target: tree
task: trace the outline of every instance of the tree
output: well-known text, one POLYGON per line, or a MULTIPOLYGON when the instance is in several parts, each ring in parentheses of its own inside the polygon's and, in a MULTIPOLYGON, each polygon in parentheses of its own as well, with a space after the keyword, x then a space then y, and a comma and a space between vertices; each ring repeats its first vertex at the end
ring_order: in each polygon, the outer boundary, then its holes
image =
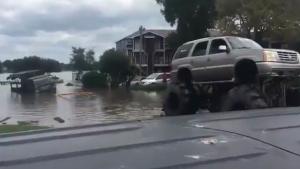
POLYGON ((192 40, 201 38, 207 36, 207 29, 213 27, 216 14, 215 9, 215 0, 190 0, 186 1, 182 0, 156 0, 158 4, 162 5, 163 9, 161 11, 165 18, 167 22, 171 24, 171 26, 177 25, 177 34, 178 38, 175 38, 181 43, 192 40))
POLYGON ((78 71, 89 70, 95 70, 96 64, 95 57, 95 53, 94 51, 90 49, 91 50, 86 51, 86 49, 78 47, 79 48, 73 47, 72 48, 72 52, 71 57, 72 55, 71 62, 72 66, 73 64, 73 69, 78 71))
POLYGON ((90 49, 90 50, 87 51, 85 57, 86 63, 90 65, 93 65, 95 62, 95 57, 94 59, 95 53, 94 51, 90 49))
POLYGON ((72 48, 72 52, 71 57, 72 55, 71 62, 72 63, 75 70, 81 71, 86 70, 86 66, 87 64, 85 58, 85 49, 83 48, 77 47, 79 48, 73 47, 72 48))
POLYGON ((117 86, 121 83, 125 82, 127 78, 130 74, 130 62, 127 56, 119 52, 114 49, 110 49, 110 50, 105 51, 101 57, 100 56, 99 66, 100 70, 102 73, 106 73, 110 75, 112 79, 112 86, 117 86))
POLYGON ((106 77, 103 73, 93 72, 94 71, 87 73, 82 77, 82 83, 85 88, 103 88, 107 87, 107 84, 106 77))
POLYGON ((216 0, 216 8, 218 12, 219 17, 217 27, 224 31, 224 33, 229 34, 234 34, 248 37, 249 38, 253 37, 254 40, 261 42, 263 37, 267 36, 279 39, 282 39, 286 37, 292 32, 299 30, 299 10, 297 9, 300 4, 299 0, 284 0, 286 1, 278 0, 216 0))
POLYGON ((0 62, 0 73, 4 72, 3 71, 3 65, 1 61, 0 62))
POLYGON ((97 68, 97 64, 95 60, 95 54, 94 50, 91 50, 91 49, 87 51, 85 55, 85 60, 87 65, 86 65, 88 70, 96 70, 97 68))
POLYGON ((61 71, 61 67, 59 62, 55 60, 49 59, 45 59, 35 56, 28 56, 30 57, 25 57, 21 59, 7 60, 3 62, 3 66, 4 66, 7 68, 8 72, 17 72, 21 71, 32 70, 37 69, 46 72, 59 72, 61 71))

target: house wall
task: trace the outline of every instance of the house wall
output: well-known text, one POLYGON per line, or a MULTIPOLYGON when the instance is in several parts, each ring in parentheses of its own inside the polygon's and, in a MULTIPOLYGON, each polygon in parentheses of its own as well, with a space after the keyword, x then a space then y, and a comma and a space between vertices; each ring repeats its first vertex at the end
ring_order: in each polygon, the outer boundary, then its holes
POLYGON ((168 48, 166 49, 167 44, 165 44, 165 38, 162 37, 152 33, 148 33, 143 35, 143 49, 141 49, 140 41, 140 37, 138 36, 132 39, 128 39, 117 42, 116 47, 117 45, 117 50, 124 52, 130 59, 132 61, 130 62, 139 66, 144 70, 145 70, 144 74, 147 75, 148 65, 148 55, 145 51, 147 43, 148 43, 149 46, 150 39, 146 39, 154 37, 154 41, 151 41, 154 43, 153 64, 153 68, 154 72, 161 72, 170 71, 170 66, 174 52, 176 50, 172 50, 168 48))
POLYGON ((123 40, 122 40, 116 43, 116 50, 123 53, 123 54, 127 55, 128 54, 127 51, 127 40, 125 39, 123 40))

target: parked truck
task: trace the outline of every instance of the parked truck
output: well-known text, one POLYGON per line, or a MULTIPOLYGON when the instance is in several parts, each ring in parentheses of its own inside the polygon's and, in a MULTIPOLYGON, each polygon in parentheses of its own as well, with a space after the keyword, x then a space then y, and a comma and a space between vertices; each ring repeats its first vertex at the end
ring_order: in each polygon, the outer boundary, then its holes
POLYGON ((300 104, 299 90, 300 84, 300 55, 297 51, 278 49, 264 49, 259 44, 252 40, 240 37, 227 36, 223 37, 211 37, 188 42, 178 48, 173 58, 171 75, 172 77, 172 81, 176 81, 176 74, 179 69, 184 68, 188 68, 192 73, 195 81, 203 95, 206 101, 205 107, 214 112, 219 111, 223 100, 226 94, 234 85, 234 69, 236 64, 242 60, 246 59, 255 62, 258 68, 259 74, 259 87, 269 105, 272 107, 299 106, 300 104))

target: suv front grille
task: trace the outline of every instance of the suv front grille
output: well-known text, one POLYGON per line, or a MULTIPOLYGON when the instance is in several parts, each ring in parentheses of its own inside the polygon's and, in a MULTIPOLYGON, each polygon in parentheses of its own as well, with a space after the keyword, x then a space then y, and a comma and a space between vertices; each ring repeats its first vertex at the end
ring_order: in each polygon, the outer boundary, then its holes
POLYGON ((280 61, 290 63, 298 63, 298 54, 294 52, 288 52, 278 51, 278 54, 280 61))

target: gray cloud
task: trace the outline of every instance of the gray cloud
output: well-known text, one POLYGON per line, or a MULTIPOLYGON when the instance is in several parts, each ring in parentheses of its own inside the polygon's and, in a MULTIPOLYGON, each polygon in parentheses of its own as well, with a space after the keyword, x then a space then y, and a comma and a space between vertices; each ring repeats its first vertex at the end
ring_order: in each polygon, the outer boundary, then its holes
POLYGON ((79 46, 94 49, 99 56, 105 50, 114 46, 116 41, 137 30, 140 24, 148 28, 170 28, 160 13, 160 9, 154 0, 87 0, 83 1, 75 0, 24 0, 21 2, 9 2, 3 3, 0 7, 0 46, 2 50, 0 52, 0 60, 23 57, 23 56, 34 55, 56 59, 62 62, 69 62, 70 56, 71 46, 79 46))

